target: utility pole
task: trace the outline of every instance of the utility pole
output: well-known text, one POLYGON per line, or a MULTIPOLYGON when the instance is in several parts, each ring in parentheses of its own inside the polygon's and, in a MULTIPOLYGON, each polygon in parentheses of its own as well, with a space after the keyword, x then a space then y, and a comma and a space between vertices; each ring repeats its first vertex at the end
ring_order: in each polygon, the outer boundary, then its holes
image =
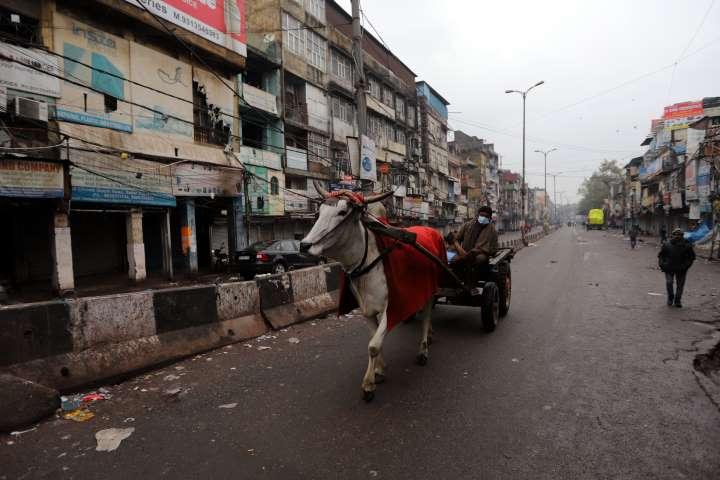
POLYGON ((555 221, 557 221, 557 185, 555 182, 556 177, 557 179, 557 175, 553 175, 553 202, 555 209, 555 221))
POLYGON ((362 34, 360 4, 360 0, 351 0, 352 20, 352 50, 356 75, 355 84, 355 94, 357 109, 358 137, 358 157, 362 163, 362 137, 367 133, 366 90, 366 81, 364 71, 364 67, 362 41, 362 34))
POLYGON ((526 120, 526 98, 528 93, 534 88, 543 84, 544 84, 544 81, 540 81, 523 91, 517 90, 506 90, 505 93, 517 93, 522 96, 523 108, 523 118, 522 141, 522 187, 521 191, 522 195, 522 224, 521 235, 523 244, 527 245, 527 241, 525 237, 525 228, 527 223, 526 218, 526 202, 527 190, 525 164, 525 156, 526 144, 525 140, 526 120))
POLYGON ((547 199, 548 201, 547 180, 547 158, 548 154, 552 152, 557 150, 557 148, 553 148, 547 151, 539 150, 535 150, 536 153, 540 153, 544 155, 544 186, 545 202, 544 206, 545 212, 544 212, 546 217, 548 216, 547 199))

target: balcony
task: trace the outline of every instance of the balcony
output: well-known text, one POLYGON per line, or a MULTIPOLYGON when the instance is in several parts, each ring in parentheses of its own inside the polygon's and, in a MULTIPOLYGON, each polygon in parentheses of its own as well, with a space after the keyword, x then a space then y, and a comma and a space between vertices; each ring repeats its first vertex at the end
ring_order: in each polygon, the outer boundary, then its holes
POLYGON ((277 98, 276 96, 264 91, 249 84, 243 83, 243 88, 242 93, 244 102, 250 106, 259 109, 277 116, 279 113, 277 98))
POLYGON ((380 114, 393 120, 395 119, 395 112, 394 108, 386 105, 380 101, 376 99, 369 94, 366 93, 366 101, 367 107, 375 112, 380 114))
POLYGON ((299 149, 291 147, 286 147, 286 158, 287 162, 286 165, 288 169, 292 169, 296 170, 307 171, 308 169, 308 155, 306 150, 299 149))
POLYGON ((242 164, 246 164, 265 167, 275 170, 282 170, 281 159, 279 154, 262 149, 255 148, 244 145, 240 147, 240 153, 235 155, 242 164))
POLYGON ((307 103, 291 103, 286 105, 285 112, 285 116, 286 120, 299 124, 303 126, 308 126, 308 122, 307 103))

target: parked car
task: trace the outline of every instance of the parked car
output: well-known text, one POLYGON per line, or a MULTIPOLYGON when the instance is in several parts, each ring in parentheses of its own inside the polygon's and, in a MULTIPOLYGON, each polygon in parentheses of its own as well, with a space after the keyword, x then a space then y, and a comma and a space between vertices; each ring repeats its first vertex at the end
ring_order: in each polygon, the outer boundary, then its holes
POLYGON ((300 252, 300 240, 287 239, 285 240, 273 240, 256 242, 246 249, 236 252, 234 269, 246 279, 250 279, 259 274, 271 274, 284 273, 290 270, 318 265, 325 262, 324 258, 314 256, 308 253, 300 252))

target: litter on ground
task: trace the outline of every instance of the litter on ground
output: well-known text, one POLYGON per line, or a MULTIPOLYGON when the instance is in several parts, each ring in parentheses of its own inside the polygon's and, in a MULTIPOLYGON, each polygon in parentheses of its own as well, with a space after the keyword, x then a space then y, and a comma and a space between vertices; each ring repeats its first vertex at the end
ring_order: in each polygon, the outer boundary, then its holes
POLYGON ((133 426, 128 428, 113 428, 101 430, 95 433, 95 437, 97 442, 96 451, 105 451, 109 452, 117 449, 122 441, 131 436, 135 429, 133 426))

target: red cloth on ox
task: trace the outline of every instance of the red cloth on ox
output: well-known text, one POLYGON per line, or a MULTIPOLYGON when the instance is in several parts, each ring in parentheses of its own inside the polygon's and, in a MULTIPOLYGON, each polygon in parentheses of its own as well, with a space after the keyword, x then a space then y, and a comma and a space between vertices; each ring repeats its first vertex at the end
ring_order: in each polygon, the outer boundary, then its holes
MULTIPOLYGON (((444 271, 438 265, 411 246, 385 236, 376 234, 375 237, 380 251, 393 244, 398 244, 383 260, 384 269, 388 284, 389 298, 387 312, 388 330, 391 330, 398 324, 404 321, 420 310, 435 294, 444 271)), ((417 242, 443 262, 447 263, 447 257, 444 240, 439 232, 429 227, 407 227, 407 230, 417 234, 417 242)), ((339 309, 339 314, 346 314, 359 306, 351 290, 345 274, 342 274, 339 309)), ((374 258, 367 258, 368 263, 374 258)))

